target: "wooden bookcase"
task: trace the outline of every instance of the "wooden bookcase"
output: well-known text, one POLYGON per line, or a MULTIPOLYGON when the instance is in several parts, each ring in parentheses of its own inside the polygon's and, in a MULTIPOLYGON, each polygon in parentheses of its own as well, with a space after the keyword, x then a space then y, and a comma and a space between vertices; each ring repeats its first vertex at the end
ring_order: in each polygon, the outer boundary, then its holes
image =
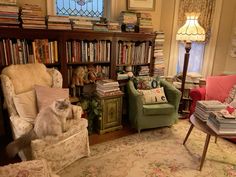
MULTIPOLYGON (((63 87, 69 87, 70 81, 69 70, 70 68, 74 69, 78 66, 86 66, 91 64, 97 66, 95 65, 107 66, 109 69, 109 73, 108 77, 116 80, 117 75, 116 70, 117 72, 118 67, 127 66, 131 66, 136 67, 141 65, 145 65, 149 66, 150 70, 150 75, 152 75, 154 62, 153 59, 153 53, 155 42, 156 33, 147 34, 143 33, 133 33, 127 32, 128 33, 105 32, 89 31, 57 30, 52 30, 30 29, 19 29, 1 28, 0 26, 0 40, 13 39, 17 39, 33 41, 36 39, 48 39, 48 41, 57 41, 58 62, 52 63, 45 63, 49 67, 57 67, 62 74, 63 78, 63 87), (97 41, 95 42, 103 41, 107 41, 109 44, 109 59, 98 61, 95 60, 91 61, 86 61, 84 60, 71 62, 71 60, 68 60, 68 47, 67 43, 75 41, 84 42, 90 42, 97 41), (146 53, 144 54, 145 62, 140 62, 138 63, 134 62, 130 63, 124 62, 121 64, 118 63, 119 51, 119 42, 132 42, 135 44, 141 43, 145 43, 149 45, 149 50, 150 58, 148 62, 146 53)), ((0 63, 0 71, 5 67, 0 63)))

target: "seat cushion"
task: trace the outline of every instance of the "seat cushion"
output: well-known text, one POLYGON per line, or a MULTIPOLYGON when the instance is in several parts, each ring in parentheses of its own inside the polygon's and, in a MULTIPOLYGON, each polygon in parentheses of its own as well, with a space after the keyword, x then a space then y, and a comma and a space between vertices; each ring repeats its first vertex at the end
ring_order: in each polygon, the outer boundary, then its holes
POLYGON ((172 113, 174 113, 172 112, 176 110, 175 109, 173 105, 166 103, 162 103, 164 104, 157 104, 143 105, 143 111, 144 115, 166 115, 172 113))

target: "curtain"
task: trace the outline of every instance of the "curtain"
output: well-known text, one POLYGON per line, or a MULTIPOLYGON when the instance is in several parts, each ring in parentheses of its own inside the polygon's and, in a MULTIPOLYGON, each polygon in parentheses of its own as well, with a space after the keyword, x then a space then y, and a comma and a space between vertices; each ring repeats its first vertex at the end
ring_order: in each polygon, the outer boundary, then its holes
POLYGON ((178 29, 185 23, 186 19, 185 13, 192 12, 200 13, 200 15, 198 19, 199 24, 205 29, 206 33, 206 41, 208 41, 211 33, 211 26, 213 19, 214 12, 216 0, 180 0, 179 8, 178 23, 178 29))

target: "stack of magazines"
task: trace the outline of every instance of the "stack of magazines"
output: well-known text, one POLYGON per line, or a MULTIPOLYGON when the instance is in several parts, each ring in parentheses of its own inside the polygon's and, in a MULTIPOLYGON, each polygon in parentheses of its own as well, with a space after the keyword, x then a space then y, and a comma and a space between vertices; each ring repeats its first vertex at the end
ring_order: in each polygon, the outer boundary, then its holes
POLYGON ((96 90, 98 95, 103 96, 108 96, 120 94, 123 92, 121 90, 120 92, 119 84, 118 82, 111 79, 106 79, 102 80, 98 80, 96 83, 96 90))
POLYGON ((219 135, 223 135, 236 134, 236 117, 231 117, 225 116, 220 112, 211 112, 207 121, 207 125, 217 134, 219 135))
POLYGON ((220 102, 221 101, 213 100, 201 100, 196 103, 196 106, 194 114, 195 117, 198 118, 203 121, 207 121, 207 120, 209 116, 210 112, 217 111, 219 111, 226 108, 226 105, 220 102))

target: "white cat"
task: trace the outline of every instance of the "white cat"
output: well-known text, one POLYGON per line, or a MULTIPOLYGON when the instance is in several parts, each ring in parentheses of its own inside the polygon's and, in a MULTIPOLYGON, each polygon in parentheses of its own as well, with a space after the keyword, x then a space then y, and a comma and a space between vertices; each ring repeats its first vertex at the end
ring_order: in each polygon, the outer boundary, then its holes
POLYGON ((38 114, 35 121, 34 128, 28 133, 27 133, 19 138, 8 144, 6 148, 7 155, 10 157, 14 157, 20 150, 30 145, 32 139, 33 140, 39 138, 43 138, 47 136, 56 136, 61 134, 66 131, 66 120, 74 117, 73 114, 72 106, 69 100, 67 99, 60 99, 55 101, 51 104, 51 105, 42 109, 38 114))

